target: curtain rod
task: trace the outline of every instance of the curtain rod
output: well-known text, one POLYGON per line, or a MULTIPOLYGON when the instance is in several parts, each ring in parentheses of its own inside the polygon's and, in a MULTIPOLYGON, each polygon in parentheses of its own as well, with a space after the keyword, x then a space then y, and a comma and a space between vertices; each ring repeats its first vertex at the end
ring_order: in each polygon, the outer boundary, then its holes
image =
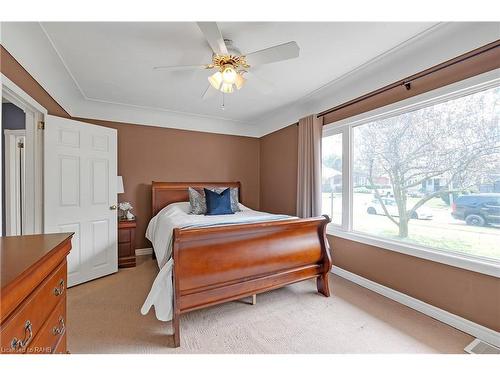
POLYGON ((318 118, 339 110, 357 103, 390 90, 399 86, 405 86, 407 90, 411 90, 411 82, 446 68, 467 60, 488 51, 500 46, 500 39, 479 48, 427 69, 381 88, 339 105, 331 108, 316 115, 318 118))

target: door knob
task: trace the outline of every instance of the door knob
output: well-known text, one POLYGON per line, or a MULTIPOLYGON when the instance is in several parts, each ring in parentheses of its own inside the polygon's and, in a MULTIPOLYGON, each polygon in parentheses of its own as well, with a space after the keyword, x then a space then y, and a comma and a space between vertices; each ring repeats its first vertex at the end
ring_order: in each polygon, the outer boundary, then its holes
POLYGON ((117 205, 113 205, 109 207, 111 211, 112 210, 116 210, 117 209, 117 205))

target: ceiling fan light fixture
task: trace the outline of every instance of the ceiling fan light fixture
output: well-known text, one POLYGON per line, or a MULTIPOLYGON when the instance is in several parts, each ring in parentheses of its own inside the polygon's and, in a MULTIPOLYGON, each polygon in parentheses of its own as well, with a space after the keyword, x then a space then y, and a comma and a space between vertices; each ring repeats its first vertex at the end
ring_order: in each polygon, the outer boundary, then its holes
POLYGON ((221 88, 220 86, 220 91, 221 91, 226 94, 229 94, 233 92, 234 91, 233 84, 231 83, 223 82, 221 88))
MULTIPOLYGON (((216 72, 209 76, 208 80, 210 84, 202 96, 203 99, 207 97, 207 93, 213 93, 212 87, 216 90, 226 94, 234 93, 235 87, 238 91, 246 84, 246 73, 250 74, 249 69, 256 66, 278 62, 299 57, 300 49, 298 45, 295 41, 291 41, 259 50, 243 55, 239 49, 234 46, 231 40, 224 38, 216 22, 198 22, 198 26, 205 37, 212 51, 212 58, 211 63, 202 65, 193 65, 159 66, 152 68, 156 70, 163 70, 178 71, 196 69, 214 69, 216 72)), ((251 80, 255 79, 250 77, 251 80)))
POLYGON ((235 85, 238 90, 241 89, 246 82, 246 80, 242 75, 241 73, 238 73, 235 80, 235 85))
POLYGON ((208 78, 209 83, 217 90, 219 90, 221 87, 222 82, 223 84, 223 77, 221 72, 219 71, 210 76, 208 78))

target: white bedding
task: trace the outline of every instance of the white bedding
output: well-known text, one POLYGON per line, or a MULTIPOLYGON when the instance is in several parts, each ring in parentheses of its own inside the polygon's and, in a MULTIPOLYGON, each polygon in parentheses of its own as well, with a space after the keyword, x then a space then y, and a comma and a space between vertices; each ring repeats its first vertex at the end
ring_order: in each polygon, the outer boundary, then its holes
POLYGON ((168 321, 172 319, 173 296, 172 283, 172 274, 173 260, 171 256, 171 243, 174 228, 202 227, 206 226, 223 225, 229 225, 267 221, 283 220, 292 218, 291 216, 283 215, 276 215, 252 210, 239 203, 241 211, 231 215, 215 215, 211 216, 199 215, 189 215, 190 206, 188 202, 177 202, 169 205, 161 210, 156 216, 151 219, 146 232, 146 237, 152 242, 158 264, 160 270, 144 303, 141 309, 141 313, 145 315, 149 312, 150 308, 154 305, 157 319, 164 321, 168 321))

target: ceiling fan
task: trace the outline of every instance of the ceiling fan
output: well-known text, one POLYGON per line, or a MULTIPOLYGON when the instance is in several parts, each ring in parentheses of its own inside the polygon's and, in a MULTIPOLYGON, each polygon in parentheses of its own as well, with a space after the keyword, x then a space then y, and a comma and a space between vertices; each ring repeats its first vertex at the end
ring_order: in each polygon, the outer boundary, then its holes
POLYGON ((242 88, 247 80, 244 76, 256 81, 260 81, 261 85, 264 83, 253 74, 250 74, 250 69, 256 66, 295 58, 299 56, 299 47, 295 41, 285 43, 257 51, 247 54, 242 54, 233 44, 231 40, 224 39, 216 22, 197 22, 198 26, 203 33, 213 51, 211 63, 202 65, 157 66, 152 69, 157 70, 166 70, 173 71, 197 69, 216 70, 213 74, 208 77, 209 84, 203 95, 204 100, 210 94, 211 87, 225 94, 233 93, 235 88, 238 90, 242 88))

